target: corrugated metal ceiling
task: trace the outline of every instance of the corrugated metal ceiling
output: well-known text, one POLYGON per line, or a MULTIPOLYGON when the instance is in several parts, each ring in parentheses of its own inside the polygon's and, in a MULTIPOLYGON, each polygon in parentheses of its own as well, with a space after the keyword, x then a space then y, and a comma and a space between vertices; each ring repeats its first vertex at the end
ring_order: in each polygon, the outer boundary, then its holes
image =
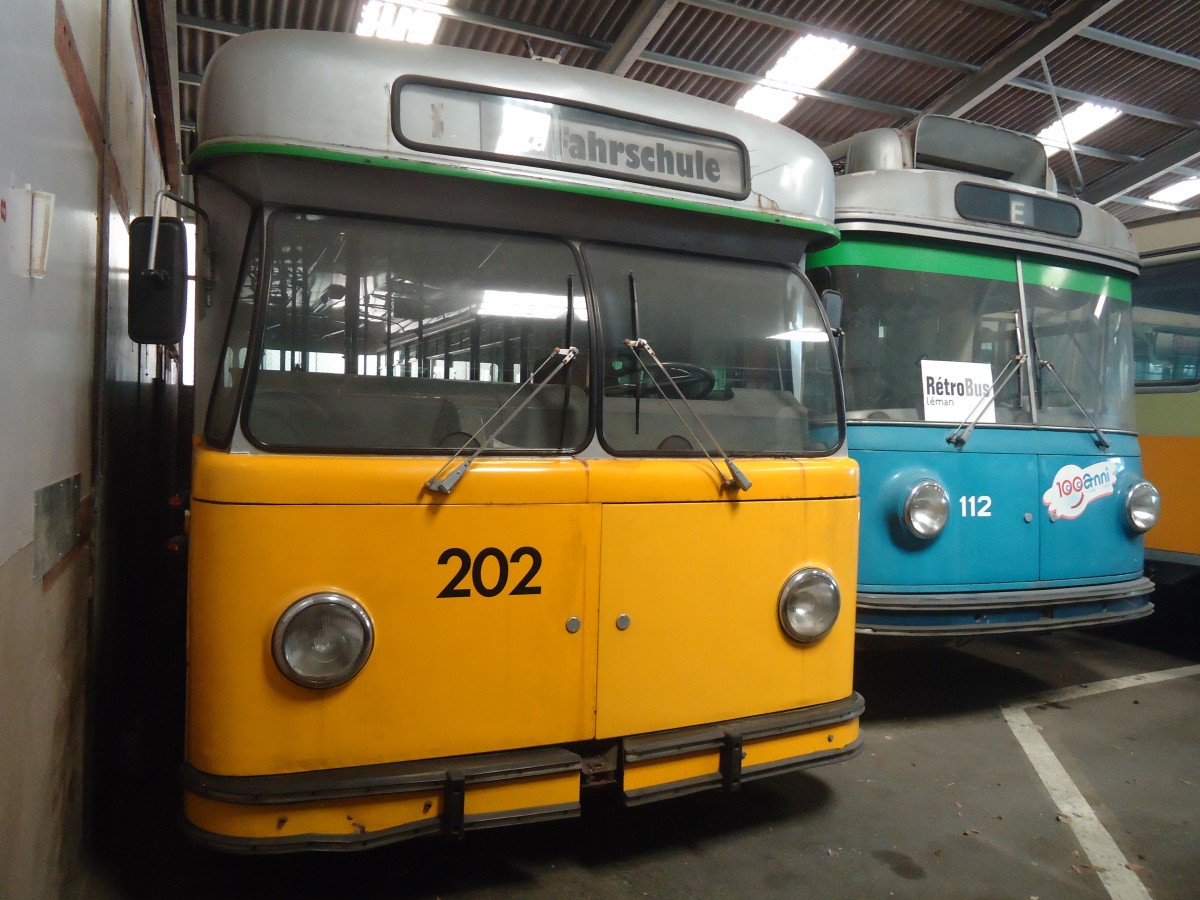
MULTIPOLYGON (((451 0, 435 42, 516 56, 531 52, 585 68, 603 68, 609 47, 640 36, 643 49, 626 59, 626 76, 725 103, 734 103, 801 33, 815 33, 852 43, 858 50, 814 96, 803 100, 783 123, 820 143, 835 142, 866 128, 904 125, 922 112, 937 111, 1033 134, 1055 118, 1055 96, 1066 113, 1086 100, 1122 109, 1122 117, 1089 137, 1076 150, 1082 186, 1067 153, 1057 154, 1053 163, 1062 188, 1074 188, 1128 222, 1163 212, 1145 202, 1151 191, 1181 177, 1200 175, 1200 18, 1193 0, 893 0, 611 0, 451 0), (1051 73, 1054 95, 1046 82, 1045 68, 1051 73)), ((197 84, 212 53, 234 34, 271 27, 353 32, 363 0, 177 0, 181 146, 185 160, 193 145, 197 84)), ((1200 209, 1200 197, 1185 206, 1200 209)))

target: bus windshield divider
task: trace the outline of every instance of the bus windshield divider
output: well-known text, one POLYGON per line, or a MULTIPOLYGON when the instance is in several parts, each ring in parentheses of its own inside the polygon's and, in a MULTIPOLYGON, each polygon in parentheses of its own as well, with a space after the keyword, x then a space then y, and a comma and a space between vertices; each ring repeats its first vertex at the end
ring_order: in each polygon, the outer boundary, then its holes
MULTIPOLYGON (((573 275, 567 274, 566 313, 563 347, 574 347, 573 334, 574 301, 573 284, 573 275)), ((560 437, 559 446, 565 446, 568 420, 568 413, 571 395, 571 384, 570 379, 564 379, 563 401, 561 415, 560 437)))

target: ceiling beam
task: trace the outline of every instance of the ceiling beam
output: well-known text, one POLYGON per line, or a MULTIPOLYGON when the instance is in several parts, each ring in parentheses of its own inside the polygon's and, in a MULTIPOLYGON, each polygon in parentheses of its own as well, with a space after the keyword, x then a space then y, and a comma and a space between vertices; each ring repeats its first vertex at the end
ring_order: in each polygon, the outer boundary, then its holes
MULTIPOLYGON (((1138 54, 1200 70, 1200 59, 1175 51, 1149 44, 1097 28, 1089 26, 1079 30, 1078 36, 1128 50, 1138 54)), ((1043 21, 1049 16, 1044 12, 1027 8, 1004 0, 960 0, 970 5, 1032 21, 1043 21)))
POLYGON ((596 67, 598 71, 624 76, 636 61, 678 5, 678 0, 643 0, 630 20, 596 67))
POLYGON ((1190 211, 1192 207, 1176 204, 1165 203, 1160 201, 1152 201, 1145 198, 1141 198, 1127 195, 1120 195, 1109 199, 1107 202, 1120 203, 1125 205, 1145 207, 1157 209, 1166 212, 1181 212, 1190 211))
POLYGON ((1041 11, 1028 8, 1007 0, 962 0, 965 4, 1033 21, 1044 21, 1049 15, 1041 11))
POLYGON ((1165 146, 1143 158, 1140 162, 1100 179, 1089 185, 1081 193, 1079 198, 1096 205, 1116 198, 1175 168, 1193 157, 1200 155, 1200 132, 1194 132, 1165 146))
POLYGON ((1194 69, 1200 70, 1200 59, 1183 53, 1156 46, 1091 27, 1080 30, 1079 36, 1085 38, 1170 63, 1194 69))
POLYGON ((992 58, 973 75, 964 79, 930 105, 924 113, 959 117, 1002 88, 1039 59, 1078 33, 1081 29, 1120 4, 1123 0, 1072 0, 1052 16, 1037 24, 1023 37, 992 58))

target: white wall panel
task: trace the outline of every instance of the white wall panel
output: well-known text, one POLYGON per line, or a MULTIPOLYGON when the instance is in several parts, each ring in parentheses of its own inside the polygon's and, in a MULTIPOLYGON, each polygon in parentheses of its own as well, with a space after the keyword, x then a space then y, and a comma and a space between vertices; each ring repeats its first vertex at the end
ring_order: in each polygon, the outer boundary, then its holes
POLYGON ((38 561, 34 503, 38 491, 77 474, 84 497, 94 491, 93 395, 97 335, 107 342, 104 387, 120 381, 134 394, 154 369, 154 351, 139 353, 124 335, 127 238, 125 214, 137 215, 162 181, 157 154, 149 151, 147 90, 133 0, 0 0, 0 196, 6 209, 0 219, 0 651, 0 789, 0 803, 10 825, 0 846, 0 897, 10 900, 87 896, 83 851, 83 725, 87 692, 85 656, 92 627, 88 610, 96 608, 88 544, 80 545, 44 579, 38 561), (104 141, 110 146, 128 206, 112 205, 102 221, 98 205, 97 133, 88 133, 79 105, 102 110, 105 57, 112 108, 104 141), (26 268, 29 240, 26 185, 55 195, 46 277, 31 279, 26 268), (56 50, 56 6, 64 11, 75 41, 64 66, 56 50), (110 315, 97 332, 97 285, 111 289, 110 315), (96 261, 100 226, 109 230, 108 259, 96 261))
MULTIPOLYGON (((26 218, 16 213, 0 224, 7 250, 0 272, 0 460, 0 564, 32 540, 34 490, 75 473, 83 474, 85 495, 90 488, 90 401, 95 294, 96 202, 96 158, 54 51, 54 5, 40 0, 14 0, 0 5, 0 82, 7 86, 0 94, 0 194, 14 213, 28 200, 24 185, 55 194, 46 277, 30 278, 20 263, 30 240, 22 225, 26 218)), ((97 44, 99 40, 95 11, 75 35, 77 45, 97 44)))

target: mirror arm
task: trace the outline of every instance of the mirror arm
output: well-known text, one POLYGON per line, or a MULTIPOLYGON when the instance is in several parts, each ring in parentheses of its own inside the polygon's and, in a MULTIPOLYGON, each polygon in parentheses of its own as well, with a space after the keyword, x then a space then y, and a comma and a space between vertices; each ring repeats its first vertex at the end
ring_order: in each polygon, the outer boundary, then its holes
MULTIPOLYGON (((157 267, 157 248, 163 199, 170 199, 180 205, 192 210, 203 219, 206 233, 210 227, 209 218, 206 212, 196 204, 173 192, 163 189, 156 193, 149 251, 147 259, 147 268, 141 273, 159 286, 165 285, 168 279, 167 273, 157 267)), ((203 284, 206 298, 211 287, 211 267, 206 243, 203 259, 203 271, 198 273, 198 280, 203 284)))

